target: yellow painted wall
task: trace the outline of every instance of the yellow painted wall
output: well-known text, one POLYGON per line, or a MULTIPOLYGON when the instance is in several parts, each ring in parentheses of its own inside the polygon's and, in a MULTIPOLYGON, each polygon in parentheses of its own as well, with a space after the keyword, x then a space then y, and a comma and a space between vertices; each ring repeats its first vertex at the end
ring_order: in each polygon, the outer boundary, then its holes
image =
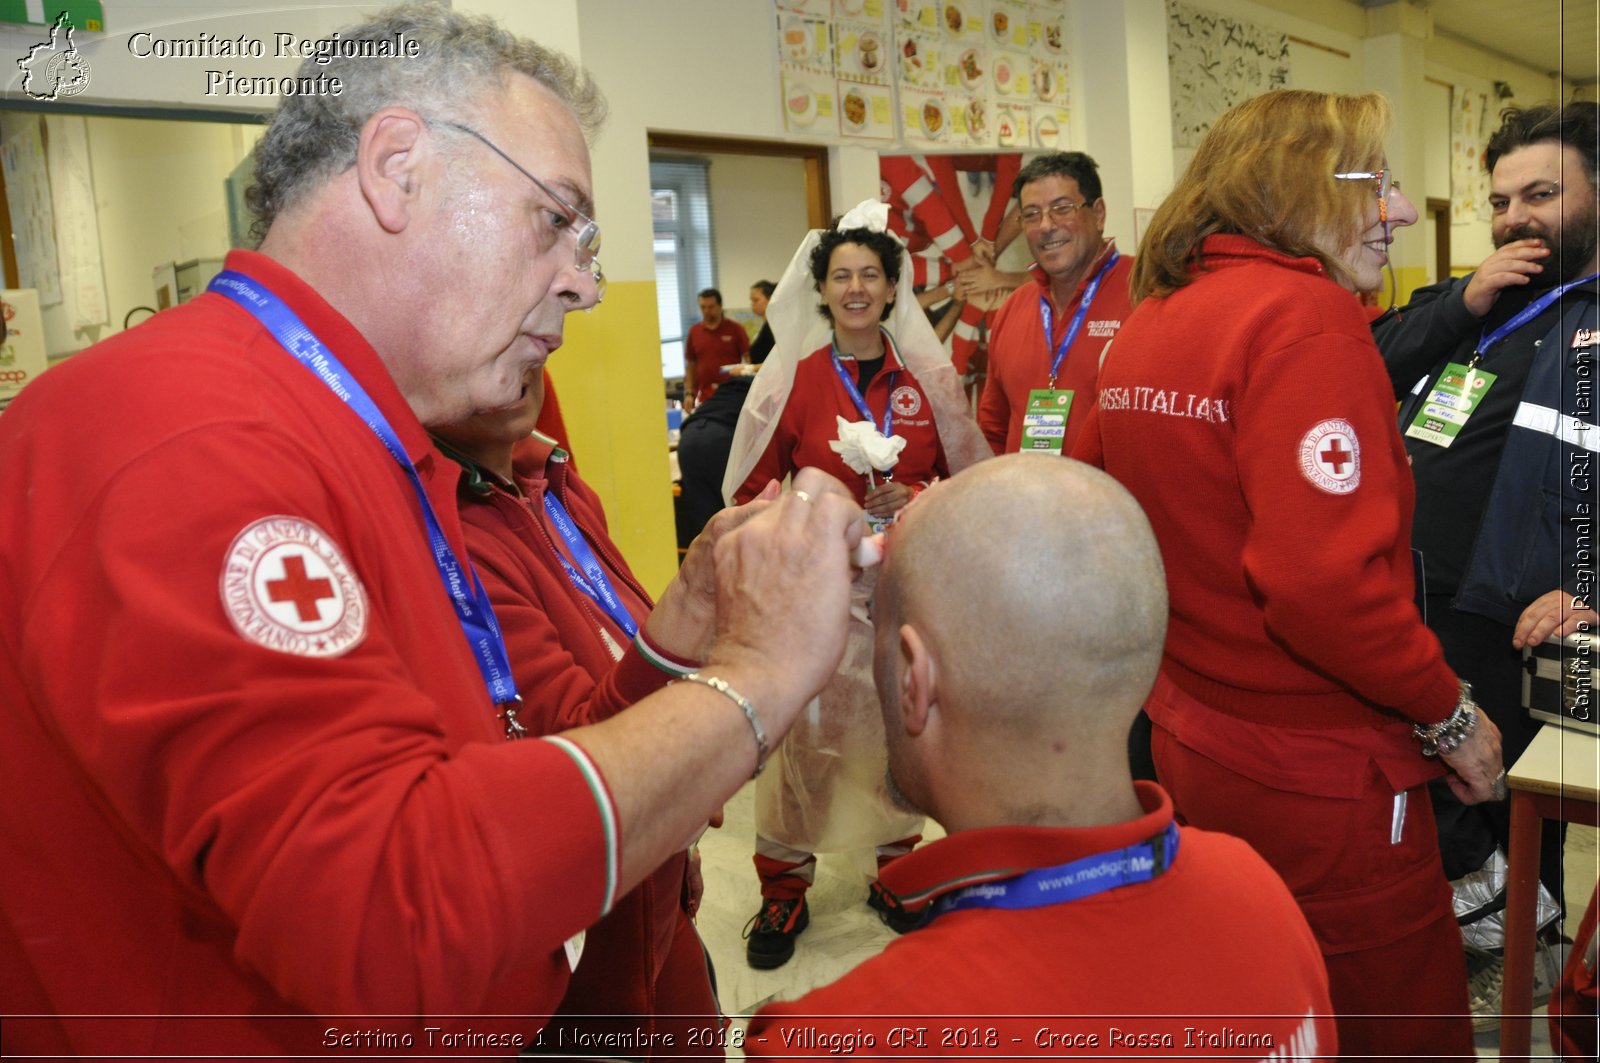
POLYGON ((1409 302, 1412 295, 1417 289, 1426 286, 1428 283, 1426 267, 1410 267, 1395 268, 1396 282, 1398 293, 1394 305, 1403 307, 1409 302))
POLYGON ((654 281, 610 281, 603 304, 592 312, 567 315, 565 341, 549 363, 579 471, 601 497, 613 538, 645 589, 657 597, 676 572, 677 560, 654 281))

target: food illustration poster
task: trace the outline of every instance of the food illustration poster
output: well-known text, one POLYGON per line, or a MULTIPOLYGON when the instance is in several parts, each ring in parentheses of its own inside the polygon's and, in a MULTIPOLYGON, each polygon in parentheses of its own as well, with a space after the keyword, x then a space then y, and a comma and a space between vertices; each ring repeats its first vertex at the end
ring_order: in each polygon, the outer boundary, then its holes
MULTIPOLYGON (((846 136, 893 140, 896 133, 893 86, 898 64, 887 20, 874 22, 839 20, 834 27, 836 54, 838 109, 841 133, 846 136)), ((849 0, 835 0, 836 6, 849 0)))
POLYGON ((940 24, 942 4, 935 0, 893 0, 897 33, 912 32, 937 33, 940 24))
POLYGON ((1028 46, 1036 54, 1065 61, 1064 7, 1058 0, 1032 0, 1028 5, 1028 46))
POLYGON ((902 130, 902 136, 906 141, 939 146, 948 146, 953 142, 945 93, 939 91, 902 87, 899 94, 902 130))
MULTIPOLYGON (((995 143, 992 115, 992 50, 984 29, 989 19, 988 2, 974 3, 970 0, 943 0, 939 9, 939 27, 944 37, 941 53, 944 69, 942 80, 942 136, 936 138, 930 126, 940 126, 940 116, 925 99, 919 106, 920 129, 906 122, 906 138, 909 143, 918 131, 931 143, 944 143, 964 147, 992 147, 995 143)), ((1009 26, 1009 15, 1000 20, 1009 26)))
POLYGON ((1066 145, 1070 114, 1063 0, 820 0, 775 0, 786 130, 826 138, 835 136, 898 140, 910 147, 955 149, 1007 147, 1051 149, 1066 145))
POLYGON ((990 66, 990 78, 996 100, 1000 102, 1018 102, 1031 101, 1033 97, 1032 75, 1033 67, 1031 58, 1024 52, 996 51, 990 66))
POLYGON ((997 142, 1002 148, 1027 148, 1033 146, 1032 133, 1032 107, 1025 104, 1001 103, 996 106, 995 123, 997 142))
POLYGON ((987 2, 976 10, 971 0, 943 0, 939 13, 940 28, 945 37, 943 52, 946 66, 943 81, 946 127, 945 143, 963 147, 992 145, 993 139, 983 136, 989 129, 990 51, 984 29, 987 12, 987 2))
POLYGON ((834 17, 842 19, 866 19, 875 24, 884 23, 887 7, 894 0, 832 0, 832 10, 834 17))
POLYGON ((1069 146, 1070 94, 1065 29, 1065 10, 1060 0, 1030 0, 1028 7, 1028 48, 1027 73, 1011 97, 1030 101, 1026 120, 1029 128, 1016 130, 1010 140, 1005 130, 1000 131, 1001 146, 1026 146, 1042 150, 1060 150, 1069 146))
POLYGON ((992 0, 986 27, 993 48, 1004 50, 1027 50, 1030 38, 1030 9, 1025 0, 992 0))
POLYGON ((840 21, 835 24, 834 35, 836 46, 836 67, 840 80, 886 86, 892 83, 894 72, 894 57, 890 38, 884 27, 876 24, 848 21, 840 21))
POLYGON ((836 75, 833 24, 825 3, 822 17, 784 9, 783 3, 799 3, 803 0, 783 0, 777 11, 779 62, 783 94, 782 104, 786 131, 824 136, 838 135, 839 130, 836 103, 836 75))
POLYGON ((1033 108, 1032 121, 1033 125, 1031 144, 1041 150, 1051 151, 1064 150, 1069 146, 1068 131, 1070 115, 1066 108, 1058 105, 1038 105, 1033 108))
POLYGON ((1452 225, 1490 219, 1490 210, 1488 202, 1489 180, 1484 164, 1486 143, 1492 128, 1487 94, 1456 86, 1451 88, 1451 179, 1450 192, 1452 225))
POLYGON ((994 121, 994 106, 987 96, 957 97, 957 106, 953 111, 954 132, 957 138, 963 138, 966 145, 974 147, 993 146, 997 141, 997 128, 994 121))
POLYGON ((984 37, 984 25, 988 4, 981 0, 944 0, 938 6, 938 20, 940 28, 953 39, 969 43, 976 42, 981 44, 984 37))
POLYGON ((899 65, 899 81, 901 85, 925 89, 935 89, 941 84, 943 75, 942 37, 935 33, 908 31, 902 28, 897 31, 896 53, 899 65))

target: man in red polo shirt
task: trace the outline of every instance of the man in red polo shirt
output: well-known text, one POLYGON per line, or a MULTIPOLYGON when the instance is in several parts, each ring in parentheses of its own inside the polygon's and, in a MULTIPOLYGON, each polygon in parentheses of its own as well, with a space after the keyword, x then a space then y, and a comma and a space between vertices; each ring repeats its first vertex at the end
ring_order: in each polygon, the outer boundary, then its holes
POLYGON ((724 317, 721 293, 715 287, 701 290, 698 297, 702 320, 691 327, 685 340, 684 359, 684 404, 687 411, 713 393, 722 380, 722 367, 742 362, 749 349, 749 338, 742 326, 724 317))
POLYGON ((931 919, 834 983, 755 1015, 743 1047, 747 1056, 821 1057, 850 1051, 882 1056, 1078 1056, 1132 1058, 1331 1059, 1337 1054, 1325 967, 1311 930, 1284 883, 1246 843, 1231 836, 1175 825, 1171 798, 1155 782, 1133 782, 1122 750, 1128 727, 1157 674, 1168 612, 1162 561, 1150 526, 1131 494, 1083 463, 1008 456, 981 463, 925 491, 892 530, 873 602, 876 684, 885 723, 891 790, 944 825, 949 834, 886 866, 881 879, 908 908, 931 908, 931 919), (969 545, 1005 535, 1030 543, 1024 564, 1013 551, 972 551, 969 545))
POLYGON ((1077 431, 1095 401, 1100 360, 1130 311, 1128 278, 1134 261, 1104 237, 1106 210, 1095 160, 1079 151, 1040 155, 1022 168, 1014 184, 1023 232, 1034 259, 1032 281, 1019 287, 996 313, 988 344, 988 373, 978 412, 979 424, 995 452, 1070 453, 1077 431))

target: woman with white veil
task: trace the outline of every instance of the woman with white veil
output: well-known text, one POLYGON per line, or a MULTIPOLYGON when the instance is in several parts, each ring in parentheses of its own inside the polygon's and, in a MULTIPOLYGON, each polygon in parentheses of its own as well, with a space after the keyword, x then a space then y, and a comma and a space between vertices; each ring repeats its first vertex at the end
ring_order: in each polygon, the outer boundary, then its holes
MULTIPOLYGON (((753 384, 737 427, 724 482, 725 499, 741 503, 805 465, 819 467, 850 487, 874 526, 883 527, 927 484, 991 454, 970 413, 950 359, 915 299, 903 246, 887 229, 887 205, 873 201, 859 205, 829 228, 808 233, 767 306, 775 345, 753 384)), ((816 852, 876 849, 879 868, 920 840, 921 815, 897 806, 887 792, 884 737, 872 675, 872 629, 865 610, 874 577, 870 569, 855 584, 849 642, 838 673, 791 732, 757 784, 756 868, 762 881, 762 905, 748 931, 747 959, 754 968, 774 968, 787 962, 810 918, 804 896, 813 880, 816 852)), ((919 922, 874 880, 867 901, 898 932, 919 922)))

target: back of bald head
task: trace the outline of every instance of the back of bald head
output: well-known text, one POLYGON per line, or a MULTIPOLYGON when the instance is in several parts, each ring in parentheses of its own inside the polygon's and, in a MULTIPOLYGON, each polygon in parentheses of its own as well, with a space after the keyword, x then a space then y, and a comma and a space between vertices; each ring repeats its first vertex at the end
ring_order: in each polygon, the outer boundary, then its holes
POLYGON ((910 623, 927 639, 939 669, 941 709, 985 728, 1014 729, 1018 735, 1035 735, 1058 724, 1070 724, 1078 735, 1096 731, 1119 743, 1154 682, 1166 629, 1167 601, 1163 564, 1149 523, 1133 497, 1107 474, 1073 460, 1014 454, 979 463, 926 494, 896 532, 884 588, 889 622, 910 623))

